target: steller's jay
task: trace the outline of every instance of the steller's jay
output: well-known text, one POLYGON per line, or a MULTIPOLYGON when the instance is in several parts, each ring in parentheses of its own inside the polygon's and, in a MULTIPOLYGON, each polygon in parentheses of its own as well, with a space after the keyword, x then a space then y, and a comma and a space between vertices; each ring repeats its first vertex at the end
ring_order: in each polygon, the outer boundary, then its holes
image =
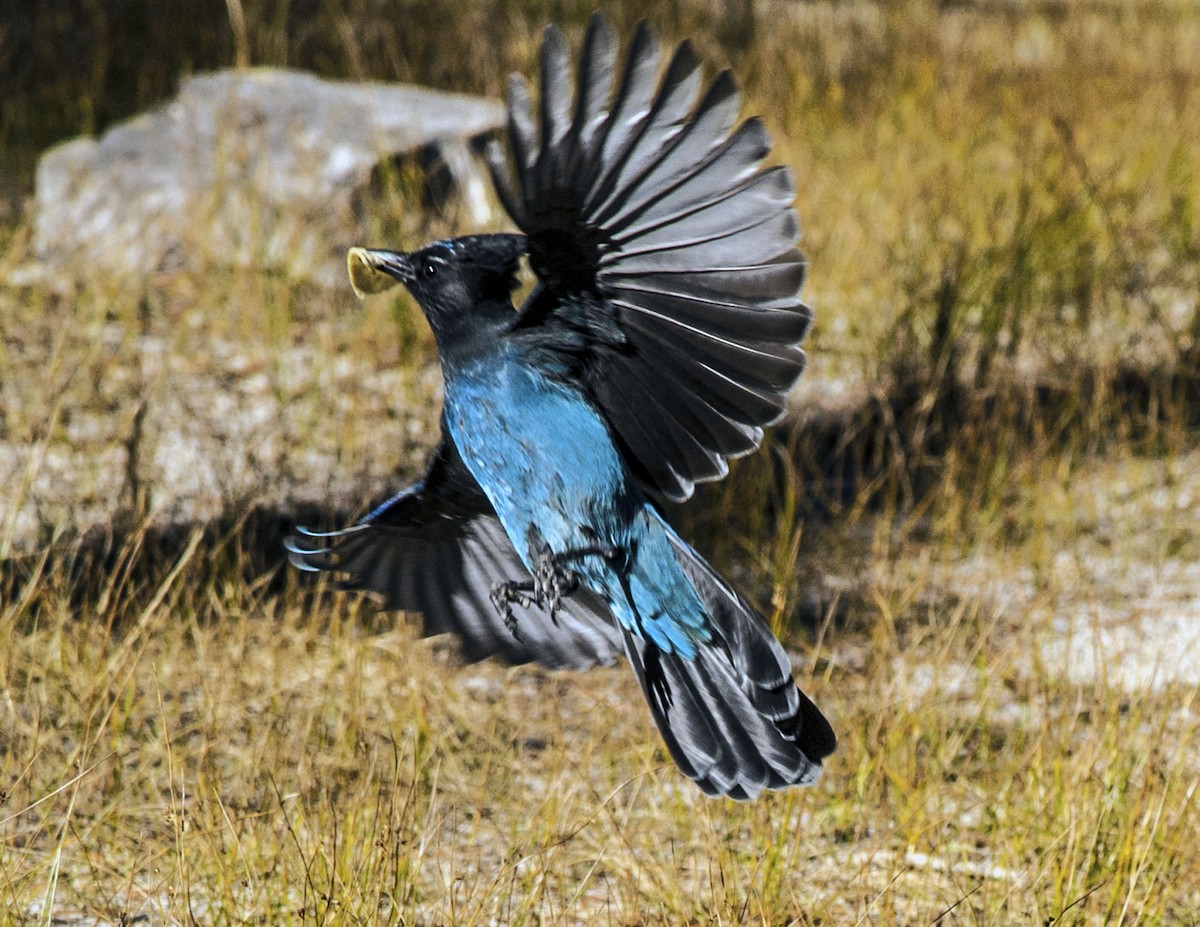
POLYGON ((759 615, 664 521, 654 499, 686 500, 697 482, 723 478, 727 459, 755 450, 805 364, 800 346, 812 317, 797 295, 804 276, 790 174, 784 167, 761 168, 770 143, 759 120, 734 125, 740 103, 733 79, 722 71, 700 97, 700 66, 688 42, 677 47, 660 81, 657 44, 646 24, 638 28, 618 78, 617 47, 610 25, 597 14, 586 32, 575 94, 563 33, 548 27, 542 46, 540 105, 535 122, 524 82, 510 80, 508 114, 511 167, 496 144, 487 152, 498 194, 522 234, 475 235, 437 242, 413 253, 353 248, 347 262, 360 294, 403 283, 421 306, 435 335, 445 384, 441 441, 423 478, 350 527, 327 535, 304 531, 287 542, 293 562, 304 569, 339 571, 351 587, 382 593, 387 606, 423 613, 425 633, 456 632, 471 660, 496 653, 514 661, 580 669, 627 655, 675 763, 707 793, 750 799, 762 790, 812 782, 836 741, 828 722, 793 682, 789 657, 759 615), (517 312, 511 301, 520 259, 526 253, 539 283, 517 312))

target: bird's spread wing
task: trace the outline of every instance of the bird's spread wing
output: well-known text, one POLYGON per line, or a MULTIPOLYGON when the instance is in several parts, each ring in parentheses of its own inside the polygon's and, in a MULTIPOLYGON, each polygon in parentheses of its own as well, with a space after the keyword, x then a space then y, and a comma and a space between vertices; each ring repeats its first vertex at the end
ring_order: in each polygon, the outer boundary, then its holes
POLYGON ((792 177, 784 167, 761 168, 771 144, 761 122, 753 118, 735 127, 740 98, 729 72, 719 73, 701 95, 701 65, 686 42, 676 49, 660 80, 658 44, 644 23, 635 34, 618 79, 617 46, 607 21, 596 14, 587 29, 575 91, 563 33, 550 26, 542 44, 540 95, 536 124, 526 87, 516 75, 509 84, 508 123, 512 167, 495 144, 488 153, 500 200, 527 237, 530 262, 540 282, 519 316, 519 334, 553 355, 567 376, 582 381, 628 454, 633 470, 647 486, 677 501, 690 497, 695 483, 724 477, 728 459, 753 451, 762 440, 762 427, 777 420, 806 359, 799 345, 810 325, 811 312, 797 297, 806 269, 798 249, 792 177))
POLYGON ((622 641, 602 600, 584 588, 562 601, 553 621, 545 609, 512 603, 518 637, 509 630, 489 599, 495 582, 529 580, 529 575, 483 492, 461 460, 452 441, 444 436, 422 480, 385 502, 356 525, 329 534, 302 530, 286 544, 292 564, 309 571, 332 571, 346 576, 345 587, 373 592, 383 597, 385 607, 423 613, 425 636, 451 632, 462 638, 464 656, 473 661, 497 654, 515 664, 535 661, 553 668, 583 669, 597 664, 613 662, 622 649, 622 641))

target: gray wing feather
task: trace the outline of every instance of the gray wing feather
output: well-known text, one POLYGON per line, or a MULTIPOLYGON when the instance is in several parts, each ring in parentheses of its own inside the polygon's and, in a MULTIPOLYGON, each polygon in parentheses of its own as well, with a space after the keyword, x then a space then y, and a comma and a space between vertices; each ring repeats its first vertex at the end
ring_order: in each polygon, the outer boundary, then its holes
POLYGON ((472 661, 496 654, 515 664, 535 661, 550 667, 580 669, 614 661, 623 647, 606 603, 584 588, 565 598, 553 621, 543 607, 512 604, 518 635, 514 635, 491 603, 490 594, 496 583, 529 581, 529 574, 489 503, 448 438, 444 437, 421 481, 392 497, 357 524, 336 532, 318 533, 301 528, 284 543, 293 564, 308 572, 332 572, 343 576, 343 587, 378 594, 386 608, 422 613, 424 635, 452 633, 461 638, 464 655, 472 661))
MULTIPOLYGON (((604 130, 602 143, 596 148, 596 155, 587 172, 581 179, 586 185, 585 193, 591 193, 587 206, 593 207, 596 199, 609 187, 603 180, 605 172, 622 163, 633 142, 639 137, 640 128, 649 112, 654 93, 660 59, 657 39, 647 23, 639 23, 629 49, 619 91, 614 99, 604 130)), ((595 16, 592 24, 604 22, 603 17, 595 16)), ((597 26, 589 27, 589 32, 597 26)))
POLYGON ((661 76, 658 42, 645 23, 635 33, 619 75, 613 31, 597 13, 586 32, 574 96, 565 39, 557 29, 548 29, 544 43, 537 132, 523 82, 509 85, 511 168, 496 146, 488 154, 500 199, 527 237, 531 263, 541 282, 515 323, 532 345, 550 354, 573 383, 581 382, 607 419, 642 484, 677 501, 689 497, 696 483, 725 476, 727 459, 751 452, 785 409, 786 395, 805 366, 801 345, 812 315, 797 295, 805 276, 790 171, 763 167, 771 141, 757 118, 735 126, 740 98, 731 75, 722 71, 701 94, 701 67, 689 44, 678 46, 661 76))
POLYGON ((615 72, 617 53, 616 35, 606 21, 598 20, 595 28, 589 30, 586 36, 582 53, 575 115, 570 134, 578 146, 578 156, 583 163, 589 163, 594 156, 598 133, 607 115, 607 105, 611 92, 611 75, 615 72))
POLYGON ((618 634, 604 602, 586 590, 578 590, 563 602, 553 623, 545 609, 513 603, 519 638, 509 631, 488 597, 494 583, 522 579, 529 575, 496 517, 480 515, 461 520, 453 533, 441 531, 425 536, 364 522, 342 531, 318 537, 302 530, 287 542, 291 561, 304 570, 330 571, 344 576, 343 587, 378 594, 385 608, 422 613, 424 636, 452 633, 460 637, 465 658, 473 661, 496 655, 515 665, 534 661, 551 668, 583 669, 599 664, 611 664, 622 647, 618 634))

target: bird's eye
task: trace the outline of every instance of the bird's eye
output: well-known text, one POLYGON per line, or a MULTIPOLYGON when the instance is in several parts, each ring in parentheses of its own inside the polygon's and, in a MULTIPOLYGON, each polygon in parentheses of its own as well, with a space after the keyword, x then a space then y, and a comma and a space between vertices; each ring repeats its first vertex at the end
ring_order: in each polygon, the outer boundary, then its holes
POLYGON ((438 272, 438 267, 436 263, 432 261, 428 261, 424 263, 423 274, 426 278, 432 278, 436 276, 438 272))

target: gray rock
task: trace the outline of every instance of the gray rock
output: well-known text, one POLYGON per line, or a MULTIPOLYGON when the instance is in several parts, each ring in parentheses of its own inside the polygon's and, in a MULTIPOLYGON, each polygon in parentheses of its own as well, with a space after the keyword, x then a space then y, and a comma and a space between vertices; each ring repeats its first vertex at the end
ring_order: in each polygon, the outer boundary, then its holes
POLYGON ((471 226, 482 227, 493 219, 484 171, 470 147, 502 123, 504 109, 495 101, 401 85, 332 82, 296 71, 264 69, 220 72, 188 79, 175 100, 111 129, 99 139, 79 138, 48 151, 39 162, 36 181, 33 250, 44 274, 55 278, 130 277, 217 265, 265 267, 325 285, 343 284, 345 248, 362 241, 367 229, 362 203, 377 168, 407 157, 432 172, 424 194, 440 207, 453 200, 471 226))

